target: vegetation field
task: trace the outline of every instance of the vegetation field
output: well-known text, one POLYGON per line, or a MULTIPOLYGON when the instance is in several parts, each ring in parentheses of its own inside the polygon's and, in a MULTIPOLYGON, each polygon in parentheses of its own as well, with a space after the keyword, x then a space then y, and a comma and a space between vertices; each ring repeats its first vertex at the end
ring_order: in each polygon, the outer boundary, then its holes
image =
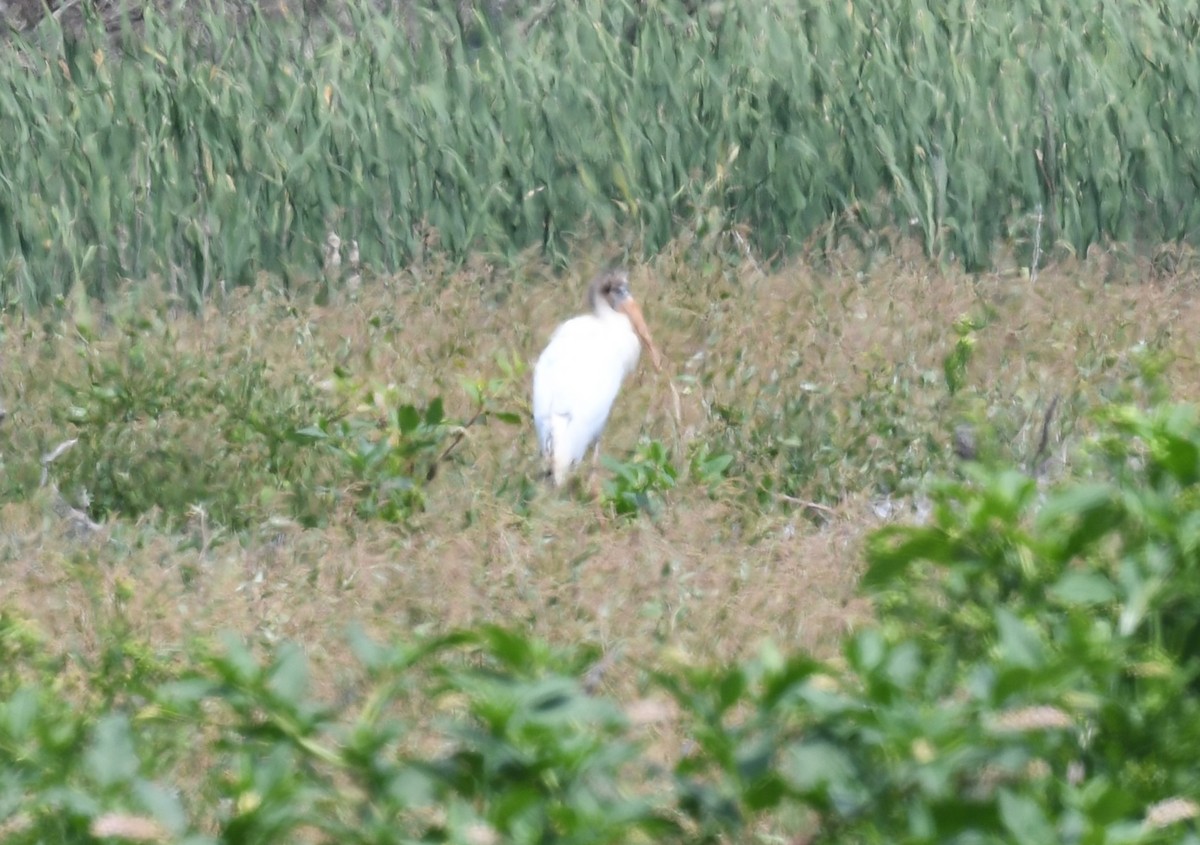
POLYGON ((137 18, 58 6, 35 30, 7 39, 0 67, 0 745, 0 842, 373 843, 1197 843, 1200 812, 1200 449, 1197 226, 1196 9, 1173 0, 1138 4, 714 3, 618 2, 407 6, 391 16, 368 4, 219 14, 148 7, 137 18), (547 487, 529 416, 530 370, 553 327, 581 310, 588 277, 614 262, 625 265, 667 365, 629 379, 602 439, 603 463, 560 492, 547 487))
MULTIPOLYGON (((632 281, 669 363, 661 376, 645 365, 623 392, 606 435, 599 502, 581 487, 556 495, 542 482, 527 412, 528 368, 555 323, 577 311, 594 255, 580 255, 578 272, 555 279, 533 260, 513 272, 425 265, 319 304, 264 282, 191 314, 138 287, 103 305, 76 298, 64 319, 11 318, 4 323, 3 531, 4 805, 12 841, 103 837, 104 825, 135 825, 129 838, 215 837, 222 841, 639 841, 643 838, 877 841, 868 831, 920 825, 900 808, 926 805, 933 838, 986 823, 956 815, 1001 801, 1000 836, 1012 835, 1011 800, 1068 812, 1020 841, 1048 841, 1075 822, 1101 829, 1126 821, 1148 841, 1180 841, 1140 822, 1154 802, 1188 795, 1195 782, 1157 744, 1110 759, 1070 738, 1090 724, 1118 749, 1137 732, 1104 721, 1155 660, 1166 684, 1185 683, 1188 657, 1161 638, 1175 590, 1142 594, 1155 634, 1112 629, 1097 642, 1053 639, 1075 605, 1056 605, 1045 590, 1070 573, 1133 589, 1101 531, 1090 566, 1056 546, 1059 528, 1025 514, 1056 489, 1070 502, 1112 475, 1111 409, 1194 397, 1197 270, 1180 250, 1170 274, 1116 250, 1028 274, 1015 267, 976 277, 939 269, 899 247, 888 257, 792 262, 773 272, 733 252, 694 262, 683 248, 632 268, 632 281), (957 609, 927 595, 931 573, 883 594, 857 586, 867 561, 888 568, 874 532, 906 523, 941 526, 964 547, 944 561, 953 584, 982 564, 1006 569, 968 577, 957 609), (1017 732, 1000 745, 985 724, 1042 705, 1058 738, 1017 732), (922 679, 871 679, 861 648, 906 665, 927 638, 922 679), (1006 657, 995 614, 1026 620, 1045 652, 1006 657), (1006 659, 1021 664, 1006 688, 979 690, 981 666, 1002 674, 1006 659), (768 734, 800 757, 758 758, 768 734), (812 691, 831 683, 848 697, 838 708, 812 691), (969 425, 977 460, 954 454, 969 425), (1085 781, 1069 786, 1062 766, 1088 766, 1085 781), (934 477, 960 478, 968 486, 946 493, 934 477), (868 711, 901 723, 859 724, 868 711), (1047 776, 1070 794, 1044 793, 1047 776)), ((1080 616, 1119 614, 1122 600, 1091 583, 1080 616)), ((1173 434, 1200 442, 1195 420, 1173 434)))

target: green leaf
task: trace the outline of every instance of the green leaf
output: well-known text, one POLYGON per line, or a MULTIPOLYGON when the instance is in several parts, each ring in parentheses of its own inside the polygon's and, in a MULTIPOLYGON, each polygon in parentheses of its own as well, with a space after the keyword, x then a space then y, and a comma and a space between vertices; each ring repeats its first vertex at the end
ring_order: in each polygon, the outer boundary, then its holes
POLYGON ((1062 540, 1062 547, 1058 554, 1065 560, 1078 556, 1116 528, 1120 524, 1122 513, 1118 492, 1109 484, 1086 484, 1073 487, 1051 498, 1042 508, 1038 516, 1038 527, 1045 531, 1062 522, 1067 522, 1068 526, 1062 540))
POLYGON ((1193 511, 1181 516, 1176 526, 1175 534, 1181 551, 1190 558, 1200 549, 1200 512, 1193 511))
POLYGON ((943 372, 948 392, 953 397, 966 382, 966 369, 971 357, 974 345, 974 339, 968 335, 959 337, 952 351, 945 358, 943 362, 943 372))
POLYGON ((771 765, 777 750, 775 738, 770 736, 762 736, 751 739, 743 740, 734 751, 734 762, 739 779, 744 783, 752 783, 766 778, 771 772, 771 765))
POLYGON ((386 664, 389 651, 370 637, 359 622, 353 621, 347 629, 347 638, 351 649, 355 656, 366 669, 371 670, 379 669, 386 664))
POLYGON ((1018 795, 1006 789, 1000 791, 998 802, 1001 821, 1018 845, 1048 845, 1060 841, 1044 813, 1033 798, 1023 795, 1018 795))
POLYGON ((778 768, 781 777, 796 792, 819 800, 842 813, 851 812, 867 799, 866 787, 857 772, 853 760, 846 751, 833 743, 822 740, 810 740, 789 745, 783 750, 778 768))
POLYGON ((892 684, 903 689, 911 688, 916 684, 924 667, 921 651, 916 643, 910 641, 900 643, 891 648, 887 656, 885 671, 886 676, 892 684))
POLYGON ((708 475, 723 475, 733 461, 733 455, 729 454, 721 454, 705 462, 703 466, 704 473, 708 475))
POLYGON ((395 422, 396 426, 402 434, 410 434, 416 431, 421 422, 421 415, 415 407, 409 404, 398 406, 395 413, 395 422))
POLYGON ((1014 665, 1031 669, 1040 667, 1044 662, 1044 647, 1042 641, 1035 631, 1023 621, 1005 608, 997 608, 995 615, 999 638, 999 650, 1003 659, 1014 665))
POLYGON ((1007 469, 999 472, 991 478, 988 488, 988 503, 1003 509, 1001 516, 1009 521, 1015 518, 1032 499, 1037 490, 1036 482, 1025 473, 1012 469, 1007 469))
POLYGON ((1182 485, 1193 485, 1200 476, 1200 446, 1197 442, 1198 435, 1195 422, 1196 408, 1188 405, 1175 405, 1168 408, 1156 422, 1156 436, 1150 439, 1150 446, 1156 460, 1182 485))
POLYGON ((245 684, 255 683, 261 674, 261 668, 245 644, 233 632, 222 632, 219 637, 224 647, 224 653, 216 656, 213 660, 214 665, 226 679, 245 684))
MULTIPOLYGON (((755 811, 760 811, 777 806, 787 795, 786 783, 775 773, 768 773, 764 776, 756 777, 750 785, 743 789, 742 799, 746 807, 755 811)), ((765 767, 773 756, 768 748, 762 755, 761 765, 765 767)), ((759 762, 756 758, 754 767, 746 771, 758 771, 759 762)), ((746 777, 746 772, 742 772, 742 776, 746 777)))
POLYGON ((864 674, 871 674, 882 664, 887 655, 887 644, 883 635, 877 628, 868 628, 863 630, 854 637, 846 648, 846 655, 857 672, 864 674))
POLYGON ((444 420, 443 400, 440 396, 433 399, 426 409, 425 416, 425 425, 432 427, 438 425, 444 420))
POLYGON ((905 572, 911 564, 924 560, 945 563, 953 562, 953 545, 950 537, 939 528, 914 528, 907 526, 888 526, 873 533, 869 539, 867 549, 868 567, 860 582, 864 589, 870 591, 892 586, 905 572))
POLYGON ((309 680, 307 660, 302 650, 292 642, 282 646, 270 671, 267 681, 267 687, 276 695, 288 702, 297 703, 303 698, 307 690, 309 680))
POLYGON ((86 769, 94 781, 102 787, 110 787, 126 783, 136 775, 139 767, 139 761, 136 754, 128 719, 122 715, 108 715, 101 718, 95 727, 91 743, 85 753, 86 769))
POLYGON ((1110 484, 1097 483, 1075 485, 1062 492, 1051 496, 1041 508, 1039 514, 1039 526, 1045 527, 1067 516, 1078 516, 1087 514, 1110 505, 1114 501, 1115 491, 1110 484))
POLYGON ((27 737, 40 709, 40 703, 36 692, 29 688, 21 688, 10 698, 8 702, 0 705, 0 718, 2 718, 4 727, 11 737, 19 742, 27 737))
POLYGON ((187 827, 188 819, 176 791, 148 781, 140 780, 133 785, 133 792, 141 806, 147 811, 170 832, 177 836, 181 835, 187 827))
POLYGON ((329 439, 329 435, 318 426, 315 425, 295 430, 292 434, 292 440, 299 442, 316 441, 329 439))
POLYGON ((534 645, 531 641, 517 632, 508 630, 499 626, 486 626, 480 633, 482 643, 486 645, 489 654, 501 661, 508 668, 518 670, 522 669, 529 670, 537 668, 542 662, 541 655, 536 652, 534 645))
POLYGON ((747 680, 744 672, 739 668, 726 672, 718 687, 718 695, 719 709, 723 711, 727 710, 738 702, 744 694, 747 688, 747 680))
POLYGON ((1117 589, 1110 579, 1098 572, 1074 571, 1066 573, 1047 590, 1050 596, 1067 605, 1091 605, 1107 603, 1117 599, 1117 589))
POLYGON ((428 773, 413 765, 407 765, 394 774, 387 782, 385 789, 387 796, 404 808, 433 806, 436 802, 435 780, 428 773))
POLYGON ((194 678, 170 682, 162 685, 157 690, 157 698, 163 703, 172 707, 185 708, 193 706, 212 694, 218 688, 214 683, 206 679, 194 678))

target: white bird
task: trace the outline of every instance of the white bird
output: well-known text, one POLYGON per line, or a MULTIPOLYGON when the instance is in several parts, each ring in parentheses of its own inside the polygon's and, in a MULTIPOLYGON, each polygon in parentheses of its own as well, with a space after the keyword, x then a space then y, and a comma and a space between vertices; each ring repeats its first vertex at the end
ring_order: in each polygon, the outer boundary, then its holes
POLYGON ((555 486, 564 484, 570 468, 582 460, 589 446, 595 445, 594 460, 598 459, 599 439, 623 381, 636 366, 643 344, 650 353, 656 370, 661 370, 661 360, 637 303, 630 293, 627 273, 617 270, 602 272, 589 284, 588 303, 592 313, 573 318, 559 325, 535 365, 533 379, 533 413, 540 449, 550 465, 555 486))

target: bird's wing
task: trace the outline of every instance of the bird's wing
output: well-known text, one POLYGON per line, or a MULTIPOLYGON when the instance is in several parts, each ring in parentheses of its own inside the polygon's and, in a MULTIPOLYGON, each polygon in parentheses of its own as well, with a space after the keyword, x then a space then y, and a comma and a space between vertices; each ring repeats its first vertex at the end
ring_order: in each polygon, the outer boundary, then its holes
POLYGON ((580 459, 588 446, 602 431, 625 374, 622 361, 604 354, 606 337, 593 320, 578 318, 560 325, 535 365, 533 384, 533 410, 540 446, 545 452, 550 431, 550 421, 556 415, 568 417, 572 436, 571 452, 574 460, 580 459))

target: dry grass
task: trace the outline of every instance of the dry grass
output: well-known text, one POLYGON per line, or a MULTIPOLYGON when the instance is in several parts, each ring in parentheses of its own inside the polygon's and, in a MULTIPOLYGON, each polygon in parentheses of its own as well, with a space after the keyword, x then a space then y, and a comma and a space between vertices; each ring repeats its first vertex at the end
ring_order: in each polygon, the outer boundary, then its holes
MULTIPOLYGON (((477 428, 431 486, 428 508, 411 532, 332 513, 326 528, 305 529, 282 519, 233 537, 198 510, 185 530, 167 531, 152 513, 136 521, 110 520, 92 535, 71 529, 49 489, 0 504, 0 607, 18 613, 43 634, 49 652, 92 658, 115 625, 168 661, 191 637, 229 628, 259 642, 298 639, 313 659, 318 692, 333 699, 353 675, 343 632, 352 619, 383 638, 489 622, 517 626, 559 644, 594 641, 619 657, 604 682, 619 695, 633 695, 639 661, 728 659, 745 655, 763 640, 826 653, 871 610, 854 592, 863 535, 881 522, 875 503, 887 490, 850 487, 870 475, 852 467, 787 488, 825 504, 817 511, 753 489, 781 466, 760 441, 791 421, 779 408, 804 393, 827 405, 836 430, 863 431, 861 455, 870 467, 883 466, 909 431, 924 432, 911 458, 929 469, 948 466, 949 435, 958 420, 995 421, 1004 450, 1029 455, 1049 396, 1064 396, 1062 421, 1051 438, 1060 455, 1086 430, 1085 410, 1108 398, 1144 398, 1142 343, 1170 360, 1165 376, 1176 399, 1196 398, 1197 271, 1189 266, 1161 278, 1150 263, 1109 253, 1042 269, 1035 288, 1016 270, 973 279, 901 254, 860 272, 858 255, 819 269, 800 261, 766 276, 751 263, 701 268, 669 253, 650 266, 633 267, 632 280, 681 396, 682 426, 674 419, 665 380, 644 367, 624 391, 604 439, 608 454, 627 455, 640 435, 660 439, 682 456, 693 442, 740 449, 732 477, 711 496, 695 484, 680 485, 659 517, 620 522, 600 513, 593 502, 540 490, 527 506, 520 492, 539 472, 531 426, 477 428), (956 340, 952 325, 964 314, 985 318, 969 368, 969 388, 950 398, 941 377, 941 361, 956 340), (888 400, 871 406, 873 390, 888 400)), ((181 315, 139 329, 144 345, 165 355, 195 355, 210 363, 209 378, 250 358, 266 361, 269 382, 322 384, 338 366, 366 384, 394 383, 419 400, 443 394, 451 417, 470 412, 458 379, 502 377, 497 355, 531 364, 555 323, 578 311, 588 268, 559 281, 531 264, 509 274, 480 266, 452 274, 436 267, 367 285, 356 297, 323 307, 294 303, 268 287, 237 293, 199 318, 181 315)), ((56 412, 56 382, 86 379, 86 362, 115 354, 131 315, 164 309, 132 296, 125 302, 54 324, 8 319, 0 348, 9 418, 0 433, 3 467, 73 436, 56 412)), ((503 399, 524 412, 527 386, 523 376, 506 385, 503 399)), ((809 431, 775 432, 796 439, 805 450, 809 431)))

